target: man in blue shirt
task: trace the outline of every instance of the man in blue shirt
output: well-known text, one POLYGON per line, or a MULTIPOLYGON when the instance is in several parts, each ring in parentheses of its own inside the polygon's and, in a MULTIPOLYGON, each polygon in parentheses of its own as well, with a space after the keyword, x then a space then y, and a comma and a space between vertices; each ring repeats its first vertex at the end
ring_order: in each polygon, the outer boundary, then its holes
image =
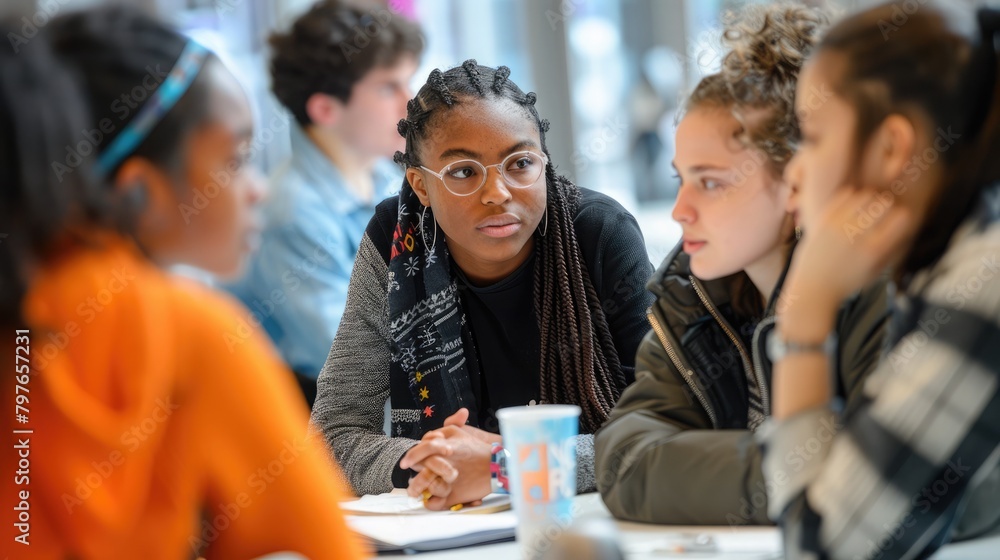
POLYGON ((343 312, 353 263, 361 238, 378 202, 399 190, 403 174, 388 158, 405 146, 395 127, 406 114, 406 103, 412 96, 409 86, 424 44, 418 27, 381 3, 338 0, 320 1, 294 23, 289 31, 272 35, 271 85, 277 98, 296 118, 291 130, 292 157, 272 175, 272 194, 265 210, 268 226, 242 280, 228 288, 247 305, 277 345, 285 361, 295 373, 310 407, 315 399, 317 377, 325 361, 343 312))

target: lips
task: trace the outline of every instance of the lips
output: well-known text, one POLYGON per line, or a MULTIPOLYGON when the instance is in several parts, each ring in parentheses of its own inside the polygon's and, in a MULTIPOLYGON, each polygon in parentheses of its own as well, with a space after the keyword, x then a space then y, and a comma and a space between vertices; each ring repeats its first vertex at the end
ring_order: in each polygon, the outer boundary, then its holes
POLYGON ((707 241, 697 240, 685 239, 683 241, 683 250, 685 253, 692 254, 698 251, 706 245, 707 241))
POLYGON ((480 232, 490 237, 497 238, 504 238, 515 234, 521 229, 522 225, 520 218, 511 214, 499 214, 501 215, 491 216, 482 221, 476 228, 480 232))

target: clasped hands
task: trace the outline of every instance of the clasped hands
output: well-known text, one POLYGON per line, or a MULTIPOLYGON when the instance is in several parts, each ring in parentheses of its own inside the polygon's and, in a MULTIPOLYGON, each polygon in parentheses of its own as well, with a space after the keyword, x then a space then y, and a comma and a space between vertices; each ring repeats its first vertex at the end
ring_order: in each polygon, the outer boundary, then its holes
POLYGON ((422 496, 426 490, 431 496, 424 501, 428 510, 442 510, 458 504, 473 506, 481 504, 481 499, 491 492, 490 457, 493 444, 501 441, 501 436, 466 425, 469 415, 468 409, 463 408, 446 419, 442 428, 426 433, 418 444, 411 448, 404 456, 400 463, 401 468, 415 470, 418 474, 410 479, 407 494, 412 497, 422 496))

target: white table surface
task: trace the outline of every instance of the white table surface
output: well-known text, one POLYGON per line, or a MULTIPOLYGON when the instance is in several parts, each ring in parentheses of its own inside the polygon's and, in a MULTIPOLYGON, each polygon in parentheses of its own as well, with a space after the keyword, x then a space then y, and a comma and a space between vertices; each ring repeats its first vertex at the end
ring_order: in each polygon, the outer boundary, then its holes
MULTIPOLYGON (((707 527, 652 525, 618 521, 614 521, 621 537, 621 545, 629 560, 681 558, 751 560, 749 559, 781 558, 777 555, 756 553, 735 553, 674 555, 662 552, 635 552, 639 549, 650 548, 653 543, 664 541, 667 535, 682 532, 708 532, 718 534, 729 531, 754 532, 764 535, 771 534, 776 538, 778 529, 774 527, 707 527)), ((512 560, 518 558, 519 550, 516 542, 504 543, 417 554, 420 560, 512 560)), ((1000 535, 946 546, 932 558, 936 560, 1000 560, 1000 535)), ((597 493, 578 495, 574 500, 578 505, 576 519, 600 518, 611 519, 610 514, 597 493)))

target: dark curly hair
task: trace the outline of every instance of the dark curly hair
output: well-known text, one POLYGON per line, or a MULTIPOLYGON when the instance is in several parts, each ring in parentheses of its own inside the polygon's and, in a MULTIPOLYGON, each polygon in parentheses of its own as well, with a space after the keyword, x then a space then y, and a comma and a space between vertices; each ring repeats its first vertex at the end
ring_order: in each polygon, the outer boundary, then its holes
POLYGON ((741 125, 740 138, 745 144, 765 154, 771 171, 777 177, 781 177, 785 166, 793 155, 800 136, 794 106, 798 74, 829 22, 829 16, 822 10, 802 5, 781 3, 748 6, 737 12, 729 12, 724 17, 725 29, 722 35, 722 45, 728 52, 722 59, 720 71, 702 79, 686 101, 685 111, 704 106, 714 106, 729 109, 741 125))
MULTIPOLYGON (((582 408, 581 431, 592 434, 605 422, 627 384, 603 308, 583 261, 573 223, 580 201, 580 189, 564 177, 557 175, 550 158, 546 168, 547 222, 545 236, 536 233, 536 261, 534 271, 534 304, 540 332, 540 396, 543 403, 576 404, 582 408)), ((545 145, 545 133, 549 127, 548 121, 540 118, 535 107, 536 97, 533 92, 525 93, 509 79, 510 69, 502 66, 495 69, 467 59, 462 65, 443 72, 434 69, 407 108, 407 118, 399 122, 398 130, 406 140, 406 152, 397 152, 393 160, 406 167, 420 165, 420 146, 430 138, 442 132, 437 125, 438 119, 454 106, 477 99, 506 99, 519 106, 536 125, 539 132, 542 151, 548 155, 545 145)))
POLYGON ((423 49, 423 38, 417 25, 389 11, 385 3, 357 0, 325 0, 319 2, 295 21, 287 32, 271 34, 269 42, 273 52, 270 67, 273 92, 280 102, 292 113, 299 124, 304 126, 312 123, 306 111, 306 102, 315 93, 328 94, 345 102, 349 101, 353 86, 374 68, 394 65, 406 53, 419 57, 423 49))

